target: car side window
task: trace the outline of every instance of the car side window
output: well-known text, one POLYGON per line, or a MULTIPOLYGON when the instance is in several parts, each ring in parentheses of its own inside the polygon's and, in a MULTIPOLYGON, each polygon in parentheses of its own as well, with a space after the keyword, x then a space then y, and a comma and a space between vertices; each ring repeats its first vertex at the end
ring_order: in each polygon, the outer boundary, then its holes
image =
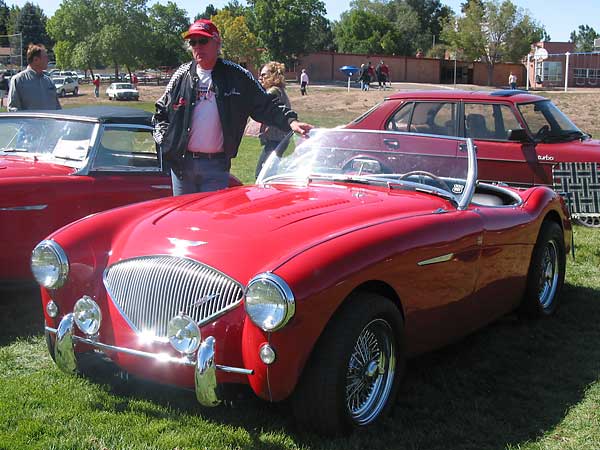
POLYGON ((103 130, 92 169, 99 171, 157 171, 161 170, 155 142, 150 129, 143 128, 115 127, 107 126, 103 130))
POLYGON ((522 127, 516 118, 513 111, 509 106, 500 104, 465 103, 464 107, 465 115, 465 136, 476 139, 491 140, 508 140, 508 134, 509 130, 517 129, 522 127))
POLYGON ((404 104, 392 117, 388 123, 386 127, 389 130, 393 131, 408 132, 409 128, 409 123, 414 103, 410 102, 404 104))
POLYGON ((415 133, 421 133, 439 135, 446 135, 453 136, 457 134, 456 119, 455 121, 457 104, 449 102, 416 102, 414 108, 410 124, 409 131, 415 133))

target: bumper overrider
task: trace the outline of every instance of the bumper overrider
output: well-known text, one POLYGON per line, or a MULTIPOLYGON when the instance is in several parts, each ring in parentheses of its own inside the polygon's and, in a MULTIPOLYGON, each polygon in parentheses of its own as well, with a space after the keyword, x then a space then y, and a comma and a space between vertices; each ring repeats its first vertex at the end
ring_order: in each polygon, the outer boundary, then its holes
POLYGON ((215 337, 209 336, 203 340, 195 354, 178 357, 167 355, 114 346, 99 342, 93 337, 81 337, 74 333, 75 318, 73 314, 69 313, 62 318, 57 328, 45 327, 46 334, 50 352, 53 352, 55 361, 58 367, 66 373, 73 374, 79 371, 78 361, 76 356, 75 347, 78 343, 86 344, 98 350, 127 354, 160 362, 170 364, 194 367, 195 392, 198 402, 204 406, 217 406, 222 402, 223 397, 218 385, 216 376, 217 370, 225 372, 247 375, 253 375, 253 370, 249 369, 219 365, 215 363, 215 337))

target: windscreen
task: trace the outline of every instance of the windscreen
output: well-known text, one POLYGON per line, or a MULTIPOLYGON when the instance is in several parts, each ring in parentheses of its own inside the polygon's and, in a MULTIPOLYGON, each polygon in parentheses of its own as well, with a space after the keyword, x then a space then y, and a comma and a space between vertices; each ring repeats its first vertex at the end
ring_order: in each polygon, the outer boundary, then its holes
POLYGON ((466 141, 454 138, 423 136, 405 133, 378 131, 336 129, 328 130, 312 130, 308 138, 291 138, 284 142, 271 154, 257 180, 257 184, 280 183, 308 183, 315 180, 391 186, 430 191, 437 195, 448 196, 459 203, 469 181, 473 184, 476 177, 476 169, 473 165, 474 154, 470 165, 466 141))
POLYGON ((81 167, 88 154, 91 140, 95 125, 94 123, 58 119, 34 117, 1 117, 0 122, 0 154, 33 155, 41 159, 53 160, 59 163, 63 162, 70 166, 81 167))

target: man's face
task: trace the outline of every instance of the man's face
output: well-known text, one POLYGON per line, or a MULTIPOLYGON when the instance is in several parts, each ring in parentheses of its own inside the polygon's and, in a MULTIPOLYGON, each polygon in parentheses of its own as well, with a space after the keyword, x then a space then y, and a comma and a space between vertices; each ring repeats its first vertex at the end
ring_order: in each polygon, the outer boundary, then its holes
POLYGON ((45 50, 42 50, 39 57, 34 57, 32 66, 36 68, 38 70, 46 70, 48 66, 48 61, 49 61, 47 53, 45 50))
POLYGON ((219 42, 217 38, 211 38, 200 36, 192 36, 189 41, 195 62, 205 69, 212 69, 216 62, 218 56, 219 42))

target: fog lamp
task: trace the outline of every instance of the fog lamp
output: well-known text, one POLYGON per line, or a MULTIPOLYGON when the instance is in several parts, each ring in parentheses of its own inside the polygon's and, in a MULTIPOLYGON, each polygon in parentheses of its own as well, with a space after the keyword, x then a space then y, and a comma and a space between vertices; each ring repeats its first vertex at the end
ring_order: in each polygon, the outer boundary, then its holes
POLYGON ((171 319, 168 324, 167 331, 167 336, 171 344, 178 352, 189 355, 195 352, 199 348, 201 341, 201 335, 199 327, 191 317, 183 314, 179 314, 171 319))
POLYGON ((56 318, 58 314, 58 307, 56 303, 52 300, 51 300, 47 303, 46 307, 46 311, 49 317, 54 318, 56 318))
POLYGON ((74 320, 78 328, 87 335, 92 336, 98 333, 101 323, 102 317, 100 308, 96 302, 89 296, 84 296, 75 303, 73 311, 74 320))
POLYGON ((262 362, 268 365, 274 363, 276 359, 276 355, 275 351, 269 344, 265 343, 260 347, 259 351, 259 355, 262 362))

